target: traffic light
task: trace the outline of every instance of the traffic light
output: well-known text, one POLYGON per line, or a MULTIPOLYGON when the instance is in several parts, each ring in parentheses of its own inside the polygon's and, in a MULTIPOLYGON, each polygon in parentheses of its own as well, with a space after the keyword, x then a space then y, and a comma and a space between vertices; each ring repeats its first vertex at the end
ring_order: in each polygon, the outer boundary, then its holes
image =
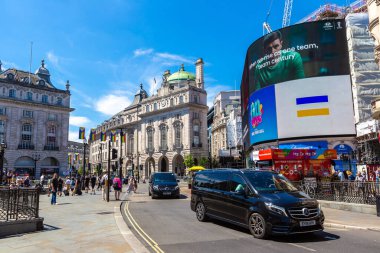
POLYGON ((112 149, 112 154, 111 158, 113 159, 117 159, 117 149, 112 149))

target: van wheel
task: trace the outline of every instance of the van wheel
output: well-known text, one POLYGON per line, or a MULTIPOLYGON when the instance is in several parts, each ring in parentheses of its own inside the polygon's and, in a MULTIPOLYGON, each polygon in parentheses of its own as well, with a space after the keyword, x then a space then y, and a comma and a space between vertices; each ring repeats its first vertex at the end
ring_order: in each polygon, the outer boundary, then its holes
POLYGON ((267 237, 266 221, 265 220, 262 215, 261 215, 258 213, 252 213, 250 216, 248 224, 249 226, 250 231, 253 236, 258 239, 263 239, 267 237))
POLYGON ((207 220, 206 212, 206 208, 204 204, 202 202, 198 202, 196 206, 196 216, 199 221, 203 222, 207 220))

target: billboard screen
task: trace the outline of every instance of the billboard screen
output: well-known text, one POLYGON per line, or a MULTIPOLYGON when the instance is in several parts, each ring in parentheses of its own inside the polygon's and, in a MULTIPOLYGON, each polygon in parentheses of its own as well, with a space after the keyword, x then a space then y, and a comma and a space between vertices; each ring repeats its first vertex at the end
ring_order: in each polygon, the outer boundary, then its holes
POLYGON ((353 116, 352 96, 345 24, 344 20, 337 19, 312 22, 299 24, 278 30, 264 36, 255 41, 247 50, 241 85, 243 123, 243 127, 253 130, 250 117, 243 117, 247 114, 250 114, 252 98, 262 101, 275 101, 270 107, 276 113, 276 117, 271 116, 272 123, 277 129, 276 134, 271 130, 271 135, 252 138, 252 131, 249 135, 251 144, 273 140, 274 135, 277 139, 316 136, 355 135, 353 116), (272 87, 274 91, 270 94, 263 91, 268 87, 272 87))

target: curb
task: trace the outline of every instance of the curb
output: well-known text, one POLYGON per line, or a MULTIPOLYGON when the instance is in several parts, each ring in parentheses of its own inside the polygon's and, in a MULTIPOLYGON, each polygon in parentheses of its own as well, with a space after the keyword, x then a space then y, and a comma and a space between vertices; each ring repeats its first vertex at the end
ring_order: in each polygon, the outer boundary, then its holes
POLYGON ((376 228, 364 227, 348 225, 333 223, 325 222, 324 225, 324 227, 337 228, 355 229, 358 230, 368 230, 378 232, 380 232, 380 228, 376 228))
POLYGON ((118 228, 126 243, 131 247, 132 251, 132 252, 136 252, 149 253, 149 252, 146 248, 138 239, 129 228, 125 221, 123 217, 121 208, 122 208, 124 202, 129 201, 127 197, 127 193, 125 192, 121 198, 122 202, 120 202, 120 205, 114 206, 114 216, 116 224, 118 228))

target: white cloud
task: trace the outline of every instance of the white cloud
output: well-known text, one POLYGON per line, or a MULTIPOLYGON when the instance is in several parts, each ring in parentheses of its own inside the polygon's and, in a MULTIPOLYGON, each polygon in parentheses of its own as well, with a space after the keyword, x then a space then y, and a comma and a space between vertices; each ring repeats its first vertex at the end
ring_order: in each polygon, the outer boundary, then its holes
POLYGON ((222 91, 228 91, 232 89, 228 86, 224 85, 214 85, 212 86, 208 86, 206 87, 207 97, 207 104, 209 108, 213 106, 214 100, 216 95, 222 91))
POLYGON ((50 62, 55 66, 58 66, 59 62, 59 60, 57 56, 52 52, 51 51, 47 53, 47 58, 49 61, 50 62))
POLYGON ((89 123, 90 123, 90 121, 87 117, 77 116, 70 116, 70 120, 69 121, 70 125, 75 126, 82 127, 89 123))
POLYGON ((134 55, 135 57, 151 54, 154 50, 152 48, 148 48, 150 49, 137 49, 134 51, 134 55))
POLYGON ((109 116, 115 115, 117 113, 121 111, 126 107, 131 104, 131 103, 130 99, 126 96, 114 95, 115 94, 110 94, 100 98, 100 99, 95 102, 95 110, 109 116))
POLYGON ((12 68, 19 69, 18 65, 12 62, 4 61, 2 59, 2 69, 7 69, 12 68))
POLYGON ((160 60, 164 59, 165 60, 172 60, 178 62, 192 64, 196 63, 194 59, 189 59, 179 55, 167 53, 156 53, 156 55, 160 60))
POLYGON ((79 137, 79 132, 77 131, 78 132, 73 131, 69 131, 69 141, 81 142, 84 140, 80 140, 79 137))

